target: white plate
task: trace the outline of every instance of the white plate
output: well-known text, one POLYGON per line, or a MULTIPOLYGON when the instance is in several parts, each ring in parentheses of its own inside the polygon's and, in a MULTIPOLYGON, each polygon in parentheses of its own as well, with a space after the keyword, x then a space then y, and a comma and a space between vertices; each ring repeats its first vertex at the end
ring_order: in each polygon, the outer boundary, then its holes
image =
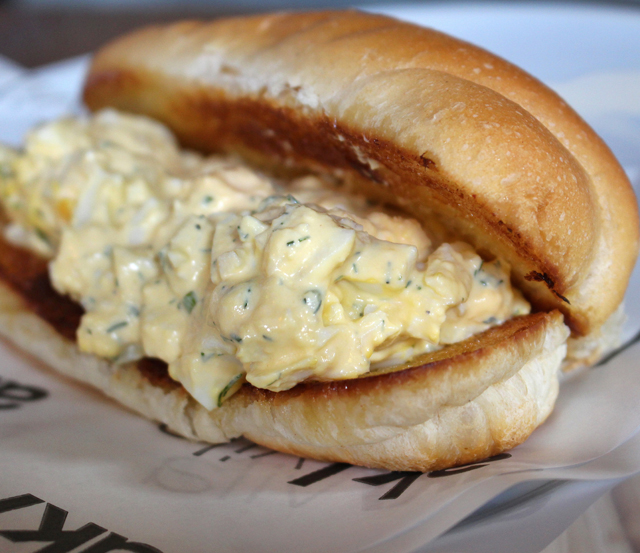
MULTIPOLYGON (((4 347, 0 372, 0 551, 30 553, 46 545, 38 542, 11 543, 7 538, 21 537, 5 531, 43 528, 29 537, 67 539, 79 534, 60 534, 95 521, 97 535, 78 549, 105 539, 121 541, 114 533, 140 544, 129 549, 139 551, 358 551, 415 551, 515 483, 526 482, 498 499, 432 546, 432 550, 477 550, 480 537, 485 550, 508 551, 504 530, 494 531, 497 518, 507 514, 520 521, 508 537, 512 548, 521 552, 536 551, 554 538, 597 494, 640 467, 623 447, 607 453, 635 434, 640 423, 640 408, 625 384, 606 377, 613 371, 631 381, 637 351, 624 353, 615 362, 566 384, 553 419, 510 457, 451 471, 448 476, 399 474, 299 460, 241 441, 212 448, 178 439, 79 386, 55 376, 4 347), (615 397, 620 409, 613 433, 581 400, 585 393, 605 407, 615 397), (554 440, 554 430, 586 421, 596 437, 586 439, 582 431, 571 432, 575 443, 554 440), (557 515, 544 519, 547 531, 526 535, 527 522, 539 515, 541 501, 557 515), (559 479, 576 481, 566 485, 548 484, 559 479), (66 522, 60 509, 69 512, 66 522)), ((618 155, 637 186, 640 173, 640 11, 572 5, 449 4, 443 5, 374 7, 378 10, 440 29, 484 46, 519 64, 560 91, 606 139, 618 155)), ((0 139, 16 142, 30 124, 76 109, 83 59, 23 75, 15 73, 0 82, 0 139)), ((640 302, 633 298, 628 337, 640 328, 640 302)), ((632 286, 634 296, 640 288, 637 278, 632 286)))

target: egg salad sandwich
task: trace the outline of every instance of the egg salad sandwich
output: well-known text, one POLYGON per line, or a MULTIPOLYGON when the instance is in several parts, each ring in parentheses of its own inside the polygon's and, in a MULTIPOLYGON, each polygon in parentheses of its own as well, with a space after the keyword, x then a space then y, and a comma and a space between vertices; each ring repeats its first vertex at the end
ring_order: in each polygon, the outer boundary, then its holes
POLYGON ((510 63, 458 39, 382 16, 346 11, 268 15, 148 27, 110 43, 95 55, 84 87, 84 100, 93 115, 47 122, 30 133, 22 150, 0 148, 0 184, 4 229, 0 250, 0 324, 3 334, 59 371, 90 384, 134 410, 191 439, 219 443, 242 435, 259 444, 300 456, 396 470, 430 471, 489 457, 522 443, 554 408, 560 369, 590 364, 615 346, 623 315, 620 306, 638 250, 637 202, 623 171, 601 139, 552 91, 510 63))

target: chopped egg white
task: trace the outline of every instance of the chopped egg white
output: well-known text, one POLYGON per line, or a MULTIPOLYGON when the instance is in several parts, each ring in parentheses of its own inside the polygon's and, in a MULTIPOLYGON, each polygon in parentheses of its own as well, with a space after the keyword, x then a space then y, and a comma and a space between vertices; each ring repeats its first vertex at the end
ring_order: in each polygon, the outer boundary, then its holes
POLYGON ((0 147, 0 195, 11 222, 5 236, 51 259, 50 276, 55 289, 81 303, 85 311, 77 334, 79 349, 122 363, 148 356, 167 361, 170 375, 207 409, 216 408, 245 382, 274 391, 286 390, 307 379, 332 380, 358 377, 377 366, 399 364, 415 356, 461 340, 530 309, 527 303, 509 284, 509 266, 498 260, 484 262, 467 243, 434 245, 416 221, 384 213, 361 198, 346 195, 313 176, 296 179, 285 188, 237 161, 180 151, 169 131, 154 121, 106 110, 90 118, 68 118, 40 127, 29 135, 23 152, 0 147))

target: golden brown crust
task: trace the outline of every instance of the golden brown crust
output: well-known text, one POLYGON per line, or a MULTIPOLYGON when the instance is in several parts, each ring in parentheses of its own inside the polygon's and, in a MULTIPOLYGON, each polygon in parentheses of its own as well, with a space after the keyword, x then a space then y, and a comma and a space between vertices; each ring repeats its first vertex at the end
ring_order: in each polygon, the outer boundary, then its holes
POLYGON ((0 239, 0 332, 40 359, 63 373, 92 385, 136 411, 166 423, 187 437, 219 442, 241 435, 280 451, 317 458, 401 470, 432 470, 484 458, 519 444, 548 416, 557 395, 557 370, 565 352, 566 329, 558 311, 515 318, 480 335, 417 358, 404 366, 380 370, 355 380, 304 383, 286 391, 275 393, 246 385, 221 407, 210 413, 197 404, 178 383, 169 379, 166 364, 148 358, 128 366, 118 366, 90 355, 79 353, 75 344, 75 333, 82 310, 50 287, 46 263, 30 252, 0 239))
POLYGON ((436 32, 381 17, 353 12, 323 12, 225 20, 212 23, 191 22, 140 31, 107 47, 96 56, 84 93, 89 108, 112 106, 150 115, 168 123, 186 145, 203 150, 234 150, 264 164, 318 169, 338 173, 371 195, 400 205, 423 221, 433 217, 489 254, 511 261, 516 279, 540 311, 413 361, 411 366, 340 382, 302 384, 279 394, 246 385, 220 408, 209 413, 150 361, 120 367, 78 351, 73 341, 60 334, 64 317, 43 321, 37 305, 0 264, 0 278, 13 285, 13 291, 0 284, 0 331, 58 370, 94 386, 124 404, 190 438, 218 442, 241 435, 284 452, 395 470, 432 470, 481 459, 520 444, 550 413, 558 391, 557 370, 566 353, 567 331, 559 307, 576 334, 594 335, 620 302, 638 246, 636 202, 623 173, 601 141, 557 96, 526 74, 486 52, 436 32))
POLYGON ((182 387, 161 385, 150 381, 136 365, 114 365, 105 360, 78 351, 74 342, 63 337, 32 311, 23 298, 0 282, 0 333, 59 372, 91 385, 138 413, 165 423, 172 429, 188 438, 216 442, 222 442, 241 435, 279 451, 321 459, 398 470, 433 470, 485 458, 523 442, 551 411, 558 391, 558 368, 566 350, 564 343, 568 333, 558 312, 521 317, 505 325, 424 358, 421 366, 351 381, 302 385, 284 393, 265 392, 246 385, 219 409, 209 412, 191 398, 182 387))
POLYGON ((341 172, 352 180, 375 182, 377 186, 366 185, 370 193, 400 205, 421 219, 436 215, 455 233, 512 263, 516 282, 540 310, 561 309, 575 334, 586 335, 599 328, 621 302, 639 245, 636 201, 624 173, 602 141, 556 94, 514 66, 480 49, 437 32, 383 17, 355 12, 320 12, 222 20, 210 23, 190 22, 145 29, 114 42, 96 55, 83 97, 90 109, 112 106, 153 116, 169 124, 185 144, 196 148, 240 151, 252 157, 341 172))

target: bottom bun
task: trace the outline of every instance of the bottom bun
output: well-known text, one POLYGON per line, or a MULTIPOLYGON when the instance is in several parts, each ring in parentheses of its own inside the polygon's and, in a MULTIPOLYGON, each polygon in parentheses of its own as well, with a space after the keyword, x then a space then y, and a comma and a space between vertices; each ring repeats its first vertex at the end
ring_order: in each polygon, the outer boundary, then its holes
POLYGON ((435 470, 487 458, 522 443, 551 413, 558 391, 558 371, 566 352, 566 342, 569 332, 558 312, 533 314, 515 319, 470 339, 415 359, 412 367, 377 372, 355 380, 304 383, 284 392, 263 391, 246 384, 220 408, 209 412, 192 399, 181 386, 168 378, 162 364, 146 361, 121 366, 78 351, 75 345, 29 309, 22 297, 0 283, 0 333, 59 372, 90 385, 144 416, 165 423, 174 431, 190 439, 219 443, 242 435, 259 444, 287 453, 329 461, 340 461, 364 466, 407 471, 435 470))

